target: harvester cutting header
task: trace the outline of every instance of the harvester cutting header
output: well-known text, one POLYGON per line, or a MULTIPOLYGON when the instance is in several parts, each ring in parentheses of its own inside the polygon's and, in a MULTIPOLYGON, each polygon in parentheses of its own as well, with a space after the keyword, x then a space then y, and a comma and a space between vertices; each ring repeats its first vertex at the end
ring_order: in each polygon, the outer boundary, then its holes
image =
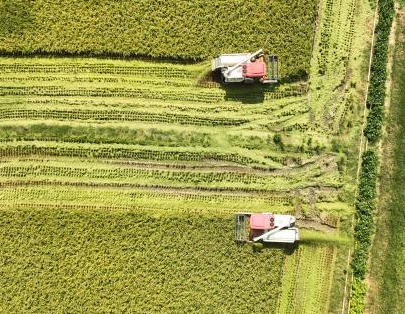
POLYGON ((296 219, 294 216, 268 213, 241 213, 236 215, 235 220, 235 241, 240 242, 260 242, 258 241, 274 243, 294 243, 299 240, 299 232, 297 227, 295 227, 296 219))
POLYGON ((247 53, 227 54, 223 54, 217 57, 212 60, 212 71, 220 71, 221 79, 224 84, 231 83, 253 83, 258 81, 263 84, 276 83, 278 82, 278 57, 274 55, 268 55, 261 49, 252 54, 247 53))

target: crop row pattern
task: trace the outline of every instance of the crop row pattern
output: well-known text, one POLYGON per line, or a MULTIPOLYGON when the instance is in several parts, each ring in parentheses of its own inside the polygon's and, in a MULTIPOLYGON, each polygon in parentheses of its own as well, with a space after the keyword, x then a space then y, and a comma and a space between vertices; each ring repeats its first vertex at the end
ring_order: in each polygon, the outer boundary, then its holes
POLYGON ((212 160, 232 162, 243 164, 254 163, 253 159, 234 153, 208 152, 174 151, 162 151, 146 149, 135 149, 120 147, 102 147, 98 148, 86 147, 69 147, 63 146, 59 147, 32 145, 19 145, 13 146, 0 146, 0 156, 27 156, 34 155, 57 156, 108 158, 118 158, 160 160, 176 160, 195 161, 212 160))

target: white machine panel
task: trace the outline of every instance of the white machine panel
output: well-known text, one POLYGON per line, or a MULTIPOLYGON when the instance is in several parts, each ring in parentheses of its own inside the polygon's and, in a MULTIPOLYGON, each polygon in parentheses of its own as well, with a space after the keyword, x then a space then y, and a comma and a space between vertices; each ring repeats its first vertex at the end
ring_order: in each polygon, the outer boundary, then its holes
POLYGON ((248 53, 242 53, 238 54, 224 54, 212 60, 212 70, 214 71, 219 68, 228 67, 229 67, 233 66, 247 58, 250 54, 248 53))
POLYGON ((276 233, 272 234, 267 237, 263 239, 263 242, 267 242, 288 243, 294 243, 295 241, 299 241, 299 237, 298 230, 297 228, 291 228, 287 229, 281 230, 276 233))
POLYGON ((276 227, 282 225, 286 225, 295 222, 295 218, 293 216, 289 215, 284 215, 276 214, 275 216, 274 214, 275 221, 275 223, 274 221, 276 227))

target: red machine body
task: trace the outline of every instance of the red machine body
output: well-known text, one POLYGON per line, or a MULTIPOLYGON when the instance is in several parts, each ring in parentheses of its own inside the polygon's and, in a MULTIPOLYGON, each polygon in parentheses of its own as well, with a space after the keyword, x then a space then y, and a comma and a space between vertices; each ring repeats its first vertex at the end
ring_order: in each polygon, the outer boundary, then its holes
POLYGON ((297 227, 295 227, 296 218, 293 216, 284 214, 262 213, 240 213, 235 216, 235 240, 238 242, 254 242, 261 241, 265 242, 288 243, 294 243, 299 240, 299 232, 297 227))
POLYGON ((254 62, 248 62, 242 65, 242 73, 243 77, 253 77, 251 78, 261 77, 265 80, 266 72, 266 63, 264 62, 260 59, 259 59, 254 62))
POLYGON ((273 229, 275 226, 274 222, 275 220, 274 215, 270 214, 251 214, 250 219, 250 227, 251 229, 264 230, 273 229))
POLYGON ((223 84, 232 83, 244 83, 248 84, 258 82, 265 84, 276 83, 278 82, 278 57, 275 55, 268 55, 264 53, 263 49, 261 49, 252 54, 248 53, 223 54, 213 59, 211 66, 213 71, 220 71, 221 75, 221 80, 223 84))

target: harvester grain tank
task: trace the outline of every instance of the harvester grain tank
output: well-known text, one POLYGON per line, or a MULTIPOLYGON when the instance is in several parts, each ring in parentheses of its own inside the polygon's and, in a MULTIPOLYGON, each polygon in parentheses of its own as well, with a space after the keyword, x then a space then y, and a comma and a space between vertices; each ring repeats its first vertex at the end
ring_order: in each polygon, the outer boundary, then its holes
POLYGON ((278 57, 274 55, 268 55, 261 49, 253 53, 246 53, 224 54, 217 57, 212 60, 212 72, 220 71, 221 80, 224 84, 231 83, 250 83, 259 82, 265 84, 274 83, 278 83, 278 57))
POLYGON ((296 220, 294 216, 269 213, 238 213, 235 218, 235 241, 240 242, 259 242, 259 241, 271 243, 294 243, 299 240, 299 231, 297 227, 295 227, 296 220))

